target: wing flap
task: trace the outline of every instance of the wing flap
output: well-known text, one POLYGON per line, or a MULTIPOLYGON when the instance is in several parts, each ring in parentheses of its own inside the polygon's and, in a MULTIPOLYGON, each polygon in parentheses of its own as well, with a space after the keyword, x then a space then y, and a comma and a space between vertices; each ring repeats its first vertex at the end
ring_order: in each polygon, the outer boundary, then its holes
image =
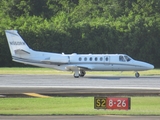
POLYGON ((52 64, 59 65, 64 64, 66 63, 56 62, 49 60, 43 60, 40 62, 47 64, 52 64))
POLYGON ((69 71, 75 71, 79 69, 88 70, 92 70, 93 68, 88 66, 82 65, 70 65, 65 68, 65 69, 69 71))

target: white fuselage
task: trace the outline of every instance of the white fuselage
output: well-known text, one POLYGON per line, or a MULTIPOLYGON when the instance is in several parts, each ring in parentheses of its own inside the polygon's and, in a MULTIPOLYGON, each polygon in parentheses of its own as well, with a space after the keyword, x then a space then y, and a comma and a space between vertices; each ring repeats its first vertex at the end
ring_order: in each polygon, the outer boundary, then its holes
POLYGON ((58 69, 56 70, 72 71, 74 72, 74 76, 75 78, 84 76, 86 72, 84 71, 136 71, 136 77, 139 77, 139 73, 137 71, 153 69, 155 67, 154 66, 148 63, 140 61, 133 60, 132 58, 124 54, 75 54, 77 53, 69 54, 65 54, 63 53, 61 54, 46 52, 35 51, 29 48, 28 46, 18 33, 16 30, 7 30, 5 31, 13 61, 19 62, 21 63, 28 64, 36 66, 51 68, 58 69))
POLYGON ((53 68, 59 70, 70 71, 70 69, 67 69, 67 66, 73 65, 75 66, 79 66, 89 71, 91 70, 94 71, 139 71, 153 69, 154 67, 154 66, 148 63, 134 60, 128 56, 124 54, 75 54, 77 53, 69 54, 61 54, 42 52, 35 51, 33 52, 32 50, 32 54, 27 55, 29 56, 24 55, 23 57, 23 54, 18 57, 18 59, 12 59, 15 61, 27 64, 43 67, 53 68), (124 56, 127 56, 130 60, 128 61, 126 60, 124 56), (124 58, 121 60, 120 61, 120 56, 124 58), (21 58, 23 59, 20 59, 21 58))

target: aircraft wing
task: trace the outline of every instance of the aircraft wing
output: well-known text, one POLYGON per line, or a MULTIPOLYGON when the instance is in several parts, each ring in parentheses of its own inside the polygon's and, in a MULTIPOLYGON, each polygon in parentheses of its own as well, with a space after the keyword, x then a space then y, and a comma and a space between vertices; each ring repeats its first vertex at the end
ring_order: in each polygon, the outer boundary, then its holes
POLYGON ((94 69, 90 66, 82 65, 68 65, 66 68, 66 70, 75 71, 81 69, 86 70, 90 70, 94 69))
POLYGON ((66 64, 62 62, 53 61, 49 60, 43 60, 40 62, 47 64, 51 64, 55 65, 53 64, 57 65, 66 64))

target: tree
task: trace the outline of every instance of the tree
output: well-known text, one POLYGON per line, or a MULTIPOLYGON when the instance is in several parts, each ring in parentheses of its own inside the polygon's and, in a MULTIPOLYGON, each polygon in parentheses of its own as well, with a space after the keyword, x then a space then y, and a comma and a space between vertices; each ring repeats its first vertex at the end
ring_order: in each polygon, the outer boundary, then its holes
POLYGON ((160 40, 159 42, 160 34, 159 36, 160 28, 160 0, 86 0, 20 0, 0 0, 0 21, 0 63, 6 63, 2 66, 12 66, 12 64, 6 39, 4 32, 4 30, 9 29, 17 29, 18 31, 23 37, 27 43, 32 49, 53 52, 61 52, 70 53, 74 52, 81 53, 125 53, 133 57, 133 58, 143 60, 151 63, 155 65, 155 67, 160 67, 159 63, 160 55, 160 40))

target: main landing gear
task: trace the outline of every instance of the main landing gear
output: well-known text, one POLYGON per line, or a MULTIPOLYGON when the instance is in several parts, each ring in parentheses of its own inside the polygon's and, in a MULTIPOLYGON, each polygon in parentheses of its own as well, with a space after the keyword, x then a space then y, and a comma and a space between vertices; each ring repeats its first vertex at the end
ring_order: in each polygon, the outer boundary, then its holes
POLYGON ((80 71, 77 72, 77 70, 74 74, 74 76, 75 78, 84 77, 86 73, 84 70, 80 70, 80 71))
POLYGON ((79 71, 79 75, 80 77, 84 77, 86 73, 84 70, 80 70, 82 71, 79 71))
POLYGON ((74 74, 74 78, 79 78, 79 75, 74 74))
POLYGON ((138 79, 140 75, 137 71, 135 74, 136 79, 137 77, 138 79))
MULTIPOLYGON (((79 70, 81 71, 75 71, 74 76, 75 78, 84 77, 86 73, 84 70, 79 70)), ((140 75, 137 71, 135 74, 136 79, 137 77, 138 79, 140 75)))

